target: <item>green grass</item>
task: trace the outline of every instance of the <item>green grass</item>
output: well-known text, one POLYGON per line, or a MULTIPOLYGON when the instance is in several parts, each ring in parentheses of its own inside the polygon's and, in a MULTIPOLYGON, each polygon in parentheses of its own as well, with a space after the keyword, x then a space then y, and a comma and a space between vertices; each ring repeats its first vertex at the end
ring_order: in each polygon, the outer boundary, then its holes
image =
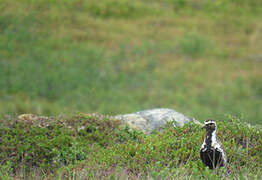
POLYGON ((107 116, 84 114, 78 114, 68 118, 57 117, 46 119, 37 118, 35 119, 19 119, 12 117, 1 118, 0 135, 1 135, 0 156, 0 173, 1 177, 11 178, 38 179, 49 179, 53 178, 60 179, 85 179, 118 178, 161 179, 171 179, 169 178, 190 179, 233 179, 245 178, 258 179, 261 174, 261 156, 262 154, 261 127, 252 127, 233 117, 229 117, 224 121, 218 121, 218 135, 223 143, 228 157, 228 167, 213 171, 203 166, 199 156, 199 150, 203 140, 204 131, 199 125, 193 124, 187 124, 187 126, 174 128, 171 123, 167 125, 162 133, 157 132, 149 136, 139 132, 131 130, 120 122, 107 116))
MULTIPOLYGON (((76 0, 72 1, 52 0, 0 0, 0 117, 25 113, 30 113, 44 115, 70 115, 76 112, 95 112, 112 115, 128 113, 150 108, 161 107, 171 108, 202 121, 208 118, 226 121, 228 113, 254 125, 262 124, 262 62, 260 57, 262 45, 261 25, 262 9, 261 2, 256 0, 213 1, 185 0, 146 0, 142 1, 114 0, 88 1, 76 0)), ((194 177, 194 168, 185 171, 185 167, 148 166, 143 161, 140 167, 148 167, 144 170, 138 169, 138 174, 132 174, 132 177, 145 176, 154 178, 171 176, 184 177, 194 177)), ((129 172, 127 167, 133 164, 140 164, 136 161, 123 161, 124 166, 115 167, 110 158, 106 168, 97 162, 97 169, 92 169, 93 177, 109 173, 116 177, 126 177, 129 172)), ((244 166, 243 170, 238 169, 239 165, 235 163, 234 175, 238 178, 255 178, 262 175, 251 170, 250 165, 244 166)), ((79 177, 86 172, 66 166, 59 170, 61 175, 74 174, 79 177)), ((203 169, 202 174, 211 179, 215 175, 203 169)), ((8 163, 3 166, 5 173, 13 168, 8 163)), ((58 132, 67 131, 69 140, 71 136, 69 131, 57 127, 58 132)), ((98 157, 102 157, 106 150, 99 149, 98 157)), ((155 135, 148 140, 158 139, 161 135, 155 135)), ((243 152, 239 152, 233 157, 242 157, 243 152)), ((67 149, 66 153, 72 154, 73 149, 67 149)), ((38 168, 31 171, 39 174, 38 168)), ((109 150, 112 155, 119 152, 109 150)), ((196 169, 196 176, 202 177, 196 169)), ((132 144, 122 148, 131 148, 132 144)), ((80 148, 78 152, 86 151, 80 148)), ((62 150, 51 155, 56 155, 62 150)))
POLYGON ((225 114, 230 114, 245 118, 248 122, 261 124, 261 61, 250 57, 256 57, 260 52, 262 44, 260 32, 262 26, 259 20, 262 15, 258 1, 238 2, 180 1, 136 1, 132 4, 127 1, 112 0, 102 1, 31 1, 27 0, 10 2, 1 0, 0 29, 1 33, 0 50, 0 104, 1 114, 10 114, 33 113, 49 115, 70 114, 76 111, 105 113, 110 114, 128 113, 144 109, 156 107, 169 107, 201 120, 211 117, 217 119, 225 119, 225 114))

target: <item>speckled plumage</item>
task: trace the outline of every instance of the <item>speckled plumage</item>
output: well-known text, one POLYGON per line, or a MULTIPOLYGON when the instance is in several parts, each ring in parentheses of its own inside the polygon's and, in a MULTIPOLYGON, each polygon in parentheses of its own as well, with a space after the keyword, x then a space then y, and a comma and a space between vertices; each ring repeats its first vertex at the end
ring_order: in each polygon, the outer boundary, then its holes
POLYGON ((211 169, 224 166, 227 164, 227 160, 225 151, 222 145, 218 139, 216 133, 217 129, 216 122, 213 120, 207 120, 206 119, 204 128, 206 129, 206 133, 205 138, 200 150, 200 157, 203 163, 211 169))

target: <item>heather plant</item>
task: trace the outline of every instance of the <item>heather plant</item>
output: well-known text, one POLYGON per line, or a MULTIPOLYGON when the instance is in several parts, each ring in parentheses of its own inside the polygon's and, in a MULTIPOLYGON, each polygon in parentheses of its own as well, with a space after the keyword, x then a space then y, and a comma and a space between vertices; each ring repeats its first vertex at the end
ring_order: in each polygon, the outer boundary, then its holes
POLYGON ((140 136, 137 141, 129 141, 113 146, 109 149, 104 150, 100 153, 95 153, 93 157, 68 171, 60 171, 63 175, 67 176, 73 172, 77 175, 91 178, 122 177, 130 177, 143 179, 148 177, 165 179, 176 178, 210 179, 231 178, 237 178, 241 177, 250 178, 258 178, 260 174, 261 150, 261 142, 260 140, 261 132, 258 127, 253 127, 240 121, 234 117, 230 117, 225 121, 218 121, 218 135, 224 144, 228 157, 229 165, 218 170, 213 171, 204 166, 200 160, 199 151, 204 133, 199 125, 192 124, 188 124, 184 127, 180 128, 175 128, 169 123, 163 133, 157 132, 149 136, 140 136), (92 164, 98 164, 94 168, 92 164), (93 159, 99 159, 98 161, 93 159))
POLYGON ((117 128, 120 126, 119 122, 105 118, 102 119, 95 116, 90 116, 80 115, 74 117, 71 119, 61 120, 63 119, 49 120, 45 121, 44 124, 38 123, 39 119, 27 121, 23 121, 11 119, 7 122, 2 119, 1 134, 0 132, 1 142, 1 150, 0 157, 3 168, 11 166, 9 167, 15 170, 22 166, 28 173, 33 167, 40 168, 46 172, 52 171, 56 168, 66 165, 73 164, 77 161, 86 160, 90 152, 97 147, 103 147, 105 148, 114 144, 136 139, 138 135, 133 132, 129 132, 128 127, 117 128))
POLYGON ((256 179, 261 178, 261 152, 261 133, 259 129, 261 122, 261 86, 261 33, 262 1, 254 0, 221 0, 217 1, 203 0, 136 0, 132 1, 124 0, 73 0, 0 0, 0 131, 0 176, 5 179, 26 177, 28 179, 52 178, 69 179, 101 178, 166 179, 217 179, 221 178, 256 179), (129 113, 157 107, 167 107, 200 120, 209 118, 222 120, 218 124, 218 134, 224 145, 230 162, 230 167, 221 169, 226 174, 206 169, 199 160, 198 151, 204 133, 196 124, 177 129, 167 126, 162 133, 155 133, 150 136, 146 136, 139 132, 133 131, 108 117, 88 116, 83 114, 71 115, 75 112, 95 112, 112 115, 129 113), (15 116, 26 113, 54 116, 64 114, 67 118, 49 118, 45 126, 40 123, 19 121, 15 116), (238 118, 223 116, 230 113, 238 118), (250 122, 252 126, 242 122, 250 122))
POLYGON ((217 121, 218 131, 218 135, 224 145, 228 158, 228 166, 214 171, 219 171, 219 175, 212 173, 212 171, 205 167, 200 160, 199 150, 202 142, 204 133, 200 126, 196 124, 187 124, 183 127, 173 127, 173 123, 167 124, 163 132, 158 132, 148 135, 130 129, 117 120, 110 117, 99 115, 78 114, 70 118, 50 118, 43 123, 39 123, 39 119, 27 121, 26 120, 2 119, 1 134, 1 172, 3 176, 17 176, 18 172, 24 171, 23 177, 30 176, 30 172, 35 168, 40 169, 39 172, 46 172, 40 176, 65 177, 78 176, 76 177, 102 178, 108 176, 115 177, 119 176, 134 177, 150 177, 167 179, 186 175, 187 177, 192 176, 202 178, 210 178, 227 176, 232 177, 238 177, 238 172, 244 176, 251 177, 259 175, 261 158, 261 131, 259 127, 255 127, 245 123, 234 117, 230 117, 226 120, 221 121, 217 121))

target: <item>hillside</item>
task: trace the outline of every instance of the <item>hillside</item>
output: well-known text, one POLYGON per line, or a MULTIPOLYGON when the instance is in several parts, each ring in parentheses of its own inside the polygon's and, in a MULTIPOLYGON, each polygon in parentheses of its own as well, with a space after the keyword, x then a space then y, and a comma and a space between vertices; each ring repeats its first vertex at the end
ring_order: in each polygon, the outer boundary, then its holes
POLYGON ((261 128, 262 118, 262 1, 250 0, 98 0, 0 0, 0 179, 171 179, 261 179, 262 135, 261 128), (201 121, 210 118, 218 120, 218 135, 225 147, 229 160, 229 167, 211 171, 203 166, 199 158, 199 149, 202 142, 204 133, 199 125, 188 124, 180 129, 167 125, 162 133, 156 132, 149 136, 137 131, 131 130, 109 115, 124 114, 154 108, 170 108, 201 121), (16 116, 25 113, 42 115, 50 118, 22 121, 16 116), (92 115, 86 113, 99 113, 92 115))
POLYGON ((203 166, 200 159, 199 150, 203 140, 204 130, 197 124, 189 123, 183 127, 178 127, 174 128, 172 124, 167 124, 162 133, 156 132, 149 136, 137 131, 132 130, 125 126, 119 121, 108 116, 81 113, 70 117, 50 117, 32 118, 24 119, 7 116, 4 118, 0 119, 0 160, 1 164, 0 169, 0 179, 70 179, 74 180, 93 179, 202 179, 261 179, 262 145, 261 135, 262 136, 261 126, 253 127, 233 117, 229 117, 224 121, 217 121, 218 129, 218 135, 223 143, 228 159, 228 167, 213 171, 203 166))
POLYGON ((0 0, 0 94, 0 115, 13 114, 32 113, 46 115, 70 114, 77 111, 86 112, 96 112, 110 114, 128 113, 150 108, 163 107, 174 109, 200 120, 210 117, 217 119, 225 119, 225 114, 234 115, 254 124, 262 123, 262 91, 261 70, 262 66, 261 55, 262 40, 261 29, 262 6, 260 1, 253 0, 243 1, 229 1, 167 0, 146 0, 142 1, 114 0, 87 1, 81 0, 68 1, 64 0, 14 0, 10 1, 0 0))

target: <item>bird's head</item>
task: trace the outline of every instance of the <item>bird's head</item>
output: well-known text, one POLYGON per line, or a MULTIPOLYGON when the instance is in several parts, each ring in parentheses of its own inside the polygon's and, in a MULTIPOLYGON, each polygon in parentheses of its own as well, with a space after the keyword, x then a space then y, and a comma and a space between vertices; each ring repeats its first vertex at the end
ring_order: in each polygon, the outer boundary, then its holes
POLYGON ((211 132, 216 130, 217 129, 216 122, 214 120, 208 119, 206 120, 205 120, 204 124, 203 129, 206 129, 207 132, 211 132))

